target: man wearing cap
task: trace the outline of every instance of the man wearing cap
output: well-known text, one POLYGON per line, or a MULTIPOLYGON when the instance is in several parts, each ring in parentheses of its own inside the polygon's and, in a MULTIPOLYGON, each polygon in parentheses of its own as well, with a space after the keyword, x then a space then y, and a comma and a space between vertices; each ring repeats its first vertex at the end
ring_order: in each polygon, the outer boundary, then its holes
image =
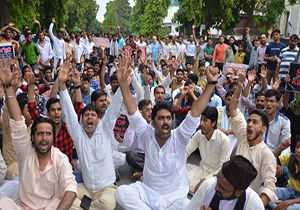
POLYGON ((231 209, 235 210, 242 209, 250 209, 263 210, 264 208, 262 201, 256 192, 249 187, 250 183, 254 180, 257 175, 257 171, 250 161, 242 156, 238 155, 232 157, 229 161, 225 162, 216 177, 213 177, 206 180, 201 184, 199 189, 185 210, 190 210, 199 209, 203 210, 214 209, 224 210, 231 209))

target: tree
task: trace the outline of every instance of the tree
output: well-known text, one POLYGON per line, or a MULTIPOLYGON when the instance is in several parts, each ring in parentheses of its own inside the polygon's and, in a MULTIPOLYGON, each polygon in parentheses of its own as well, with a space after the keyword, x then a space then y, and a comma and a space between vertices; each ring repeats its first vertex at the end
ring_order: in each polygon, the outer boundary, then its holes
MULTIPOLYGON (((246 24, 248 25, 253 21, 256 25, 263 24, 269 27, 276 26, 277 21, 278 17, 282 14, 285 8, 284 5, 285 0, 180 0, 180 8, 176 15, 174 19, 182 23, 192 22, 194 21, 197 25, 204 24, 206 25, 206 28, 213 27, 220 29, 224 31, 234 28, 236 24, 240 21, 240 15, 242 12, 249 16, 246 24)), ((291 0, 290 3, 292 4, 296 2, 296 0, 291 0)))
POLYGON ((104 14, 104 18, 103 25, 104 31, 108 31, 110 25, 111 27, 112 25, 112 33, 116 33, 117 31, 117 25, 120 25, 122 32, 123 33, 128 35, 131 33, 130 26, 130 16, 132 8, 131 8, 128 0, 115 0, 107 3, 106 8, 106 13, 104 14))

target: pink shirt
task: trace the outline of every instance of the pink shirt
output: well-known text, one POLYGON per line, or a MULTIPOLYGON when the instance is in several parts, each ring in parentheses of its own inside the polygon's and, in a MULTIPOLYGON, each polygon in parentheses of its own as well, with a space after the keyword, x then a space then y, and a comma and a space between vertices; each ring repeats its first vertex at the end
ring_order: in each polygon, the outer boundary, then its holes
POLYGON ((61 200, 67 190, 77 193, 77 184, 74 176, 72 172, 72 168, 68 160, 67 156, 58 149, 52 146, 51 151, 51 158, 43 171, 40 171, 38 157, 35 150, 32 146, 32 144, 26 128, 24 117, 22 121, 15 121, 10 119, 12 141, 17 157, 19 168, 20 179, 19 188, 19 205, 26 209, 43 209, 54 203, 52 202, 59 204, 58 200, 61 200))

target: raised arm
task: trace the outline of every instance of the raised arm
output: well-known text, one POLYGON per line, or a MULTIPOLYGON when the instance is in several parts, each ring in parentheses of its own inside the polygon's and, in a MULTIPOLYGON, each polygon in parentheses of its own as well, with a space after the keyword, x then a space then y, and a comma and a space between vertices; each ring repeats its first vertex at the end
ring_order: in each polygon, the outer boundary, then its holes
POLYGON ((121 90, 124 102, 127 109, 129 115, 133 115, 137 110, 137 106, 135 101, 131 93, 129 88, 130 80, 129 80, 131 72, 131 68, 128 68, 129 64, 128 66, 127 56, 125 55, 121 62, 121 66, 117 69, 117 75, 121 90))
POLYGON ((56 21, 54 17, 53 16, 52 21, 49 27, 49 34, 50 38, 54 41, 55 37, 53 33, 53 27, 56 21))
POLYGON ((11 118, 16 121, 22 121, 22 116, 20 108, 18 103, 16 99, 15 93, 12 87, 12 83, 13 79, 17 77, 18 70, 15 70, 13 74, 10 67, 12 61, 11 59, 7 59, 1 58, 0 61, 0 79, 3 85, 8 109, 11 118))
POLYGON ((238 115, 237 108, 238 102, 239 104, 239 99, 243 85, 245 81, 245 76, 242 74, 240 74, 238 80, 238 85, 235 91, 229 106, 230 113, 232 118, 238 115))
POLYGON ((218 68, 214 67, 207 67, 206 70, 207 83, 206 87, 201 95, 197 100, 197 101, 193 103, 191 112, 191 116, 195 117, 199 117, 206 107, 209 101, 211 96, 215 89, 215 86, 217 82, 218 76, 218 68))

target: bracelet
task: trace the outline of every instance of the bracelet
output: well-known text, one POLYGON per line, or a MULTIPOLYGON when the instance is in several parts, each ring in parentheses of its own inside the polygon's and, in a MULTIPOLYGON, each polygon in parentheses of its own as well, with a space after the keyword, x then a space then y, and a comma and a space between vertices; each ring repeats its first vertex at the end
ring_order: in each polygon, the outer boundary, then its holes
POLYGON ((6 98, 15 98, 17 96, 13 95, 7 95, 6 98))
POLYGON ((74 89, 78 89, 81 88, 81 85, 77 85, 79 86, 74 86, 74 89))
POLYGON ((10 84, 8 84, 4 85, 3 83, 3 87, 5 88, 9 88, 13 86, 10 84))
POLYGON ((216 85, 218 81, 208 81, 207 83, 208 85, 213 84, 211 85, 216 85))

